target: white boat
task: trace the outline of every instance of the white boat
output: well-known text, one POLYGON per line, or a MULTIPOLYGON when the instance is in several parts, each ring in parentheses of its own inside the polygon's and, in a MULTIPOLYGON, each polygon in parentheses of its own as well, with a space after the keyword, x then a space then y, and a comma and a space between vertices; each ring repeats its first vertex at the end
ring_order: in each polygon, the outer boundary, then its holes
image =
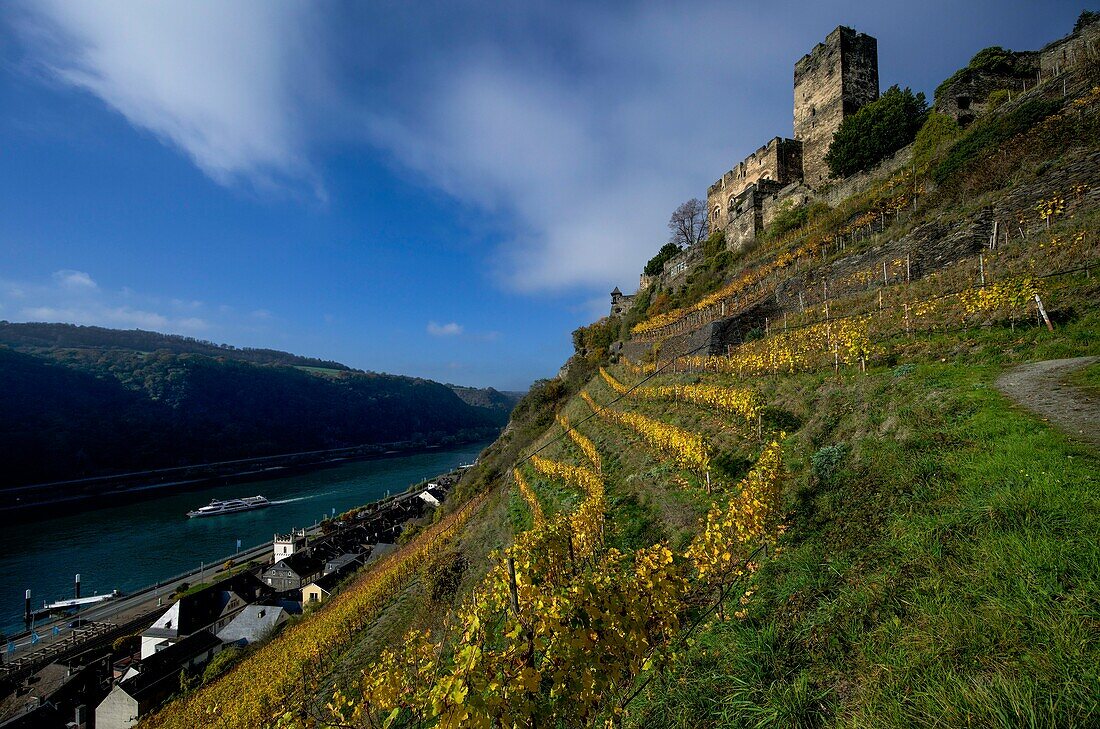
POLYGON ((192 518, 214 516, 264 508, 270 505, 270 501, 261 495, 227 500, 213 499, 210 504, 188 512, 187 515, 192 518))

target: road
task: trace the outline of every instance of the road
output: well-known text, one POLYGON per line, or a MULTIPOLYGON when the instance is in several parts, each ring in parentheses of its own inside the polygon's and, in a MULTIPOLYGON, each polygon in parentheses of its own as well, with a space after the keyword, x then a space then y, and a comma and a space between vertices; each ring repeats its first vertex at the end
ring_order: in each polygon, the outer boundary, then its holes
POLYGON ((1100 360, 1099 356, 1091 356, 1033 362, 1016 367, 997 378, 996 384, 999 389, 1016 402, 1079 440, 1100 447, 1100 400, 1085 390, 1067 382, 1066 378, 1073 372, 1100 360))

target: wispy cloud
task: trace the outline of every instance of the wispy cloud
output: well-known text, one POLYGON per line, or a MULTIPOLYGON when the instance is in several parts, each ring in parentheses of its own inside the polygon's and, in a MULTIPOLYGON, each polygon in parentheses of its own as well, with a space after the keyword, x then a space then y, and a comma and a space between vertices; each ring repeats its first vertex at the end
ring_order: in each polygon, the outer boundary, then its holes
POLYGON ((225 185, 243 182, 264 190, 304 181, 323 194, 307 157, 305 132, 296 111, 306 92, 300 85, 316 54, 308 45, 309 5, 258 0, 163 2, 136 2, 44 0, 24 5, 24 33, 33 39, 37 59, 53 78, 96 95, 136 127, 146 130, 184 151, 208 176, 225 185))
POLYGON ((434 321, 430 321, 426 328, 428 334, 438 337, 451 337, 461 335, 464 330, 463 326, 455 322, 440 324, 434 321))
POLYGON ((262 333, 278 320, 267 310, 256 310, 247 316, 237 314, 233 307, 209 305, 199 300, 175 298, 166 300, 158 296, 145 294, 130 287, 115 289, 99 285, 90 273, 63 268, 40 280, 13 281, 0 279, 0 309, 9 320, 69 323, 117 328, 135 328, 195 336, 215 335, 237 339, 262 333))
POLYGON ((586 296, 613 283, 628 284, 665 238, 668 214, 682 200, 696 196, 730 164, 775 134, 789 133, 789 61, 808 47, 784 25, 732 3, 702 0, 679 4, 532 2, 501 9, 472 2, 401 4, 272 3, 266 0, 142 2, 43 0, 22 5, 29 52, 55 79, 93 94, 138 126, 179 149, 216 182, 268 189, 304 183, 323 195, 318 153, 363 143, 387 152, 395 168, 467 205, 490 211, 502 226, 504 242, 487 257, 501 285, 527 293, 581 287, 586 296), (774 89, 774 104, 745 106, 744 98, 761 99, 761 88, 774 89), (768 58, 768 63, 731 62, 733 36, 739 58, 768 58))
POLYGON ((67 269, 56 271, 53 275, 53 279, 62 287, 71 290, 81 290, 90 291, 98 288, 97 284, 88 273, 74 270, 67 269))

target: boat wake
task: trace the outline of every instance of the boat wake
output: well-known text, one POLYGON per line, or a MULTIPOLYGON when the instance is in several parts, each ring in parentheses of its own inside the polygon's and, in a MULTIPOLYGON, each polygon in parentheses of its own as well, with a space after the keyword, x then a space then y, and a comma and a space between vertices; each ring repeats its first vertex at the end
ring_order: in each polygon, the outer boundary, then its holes
POLYGON ((306 496, 287 499, 277 500, 270 501, 272 505, 278 505, 292 503, 311 499, 316 497, 315 495, 306 496))

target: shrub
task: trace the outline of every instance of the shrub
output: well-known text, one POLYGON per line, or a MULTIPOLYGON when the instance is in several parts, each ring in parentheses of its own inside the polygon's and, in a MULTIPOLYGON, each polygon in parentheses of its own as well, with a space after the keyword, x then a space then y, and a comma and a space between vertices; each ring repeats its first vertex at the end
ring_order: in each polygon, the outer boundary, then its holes
POLYGON ((1016 135, 1026 131, 1060 109, 1060 103, 1056 101, 1036 99, 1024 103, 1002 116, 992 116, 984 118, 970 128, 969 132, 952 146, 945 157, 933 170, 932 177, 938 184, 942 184, 984 153, 1016 135))
POLYGON ((781 203, 772 221, 765 232, 765 237, 776 238, 805 225, 830 209, 822 200, 796 206, 793 200, 789 199, 781 203))
POLYGON ((848 446, 842 443, 819 448, 811 457, 811 473, 816 481, 823 484, 829 484, 836 476, 841 466, 848 456, 848 446))
POLYGON ((1074 26, 1073 31, 1078 32, 1088 26, 1099 21, 1100 21, 1100 12, 1094 11, 1084 10, 1078 18, 1074 26))
POLYGON ((215 679, 227 670, 240 656, 242 652, 237 646, 232 646, 223 650, 213 657, 206 666, 201 677, 201 683, 206 684, 215 679))
POLYGON ((923 174, 928 171, 952 143, 958 139, 962 131, 960 126, 954 118, 946 114, 930 113, 917 135, 913 145, 912 162, 913 166, 923 174))
POLYGON ((112 652, 117 656, 124 656, 132 655, 140 646, 140 634, 132 634, 117 638, 111 643, 112 652))
POLYGON ((988 109, 991 111, 996 109, 1011 99, 1011 92, 1007 89, 999 89, 990 93, 987 100, 988 109))
POLYGON ((885 158, 913 141, 924 122, 927 112, 927 103, 923 93, 914 94, 910 88, 902 90, 896 85, 891 87, 877 100, 865 106, 842 122, 834 137, 825 158, 833 176, 844 177, 860 171, 869 170, 885 158))
POLYGON ((1020 63, 1018 54, 998 46, 992 46, 979 51, 970 61, 968 65, 958 70, 939 85, 935 92, 934 97, 939 98, 942 93, 958 81, 968 75, 977 72, 983 72, 1011 76, 1029 75, 1031 71, 1025 65, 1020 63))
POLYGON ((675 243, 669 242, 662 246, 658 253, 647 263, 644 269, 645 276, 655 276, 660 275, 663 271, 664 264, 669 260, 677 255, 681 252, 681 248, 675 243))

